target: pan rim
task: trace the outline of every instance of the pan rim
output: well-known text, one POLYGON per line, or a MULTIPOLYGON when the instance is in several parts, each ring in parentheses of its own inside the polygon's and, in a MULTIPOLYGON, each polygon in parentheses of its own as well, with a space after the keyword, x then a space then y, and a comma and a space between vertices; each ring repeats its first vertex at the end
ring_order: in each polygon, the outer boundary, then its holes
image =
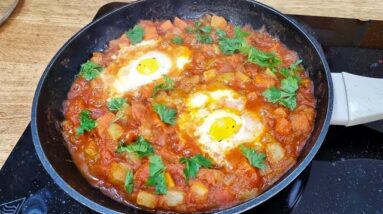
MULTIPOLYGON (((305 168, 309 165, 322 144, 330 126, 330 122, 333 106, 333 84, 329 67, 323 51, 318 42, 298 23, 289 17, 271 7, 253 0, 243 0, 244 2, 248 2, 264 8, 280 17, 286 21, 307 39, 307 40, 318 55, 323 65, 324 71, 327 81, 328 96, 327 109, 320 133, 314 145, 304 159, 299 164, 294 166, 296 168, 285 176, 270 188, 256 197, 229 208, 212 211, 214 212, 223 214, 230 213, 242 213, 259 205, 266 201, 284 189, 302 173, 305 168)), ((86 25, 70 38, 59 50, 50 61, 40 78, 40 79, 36 88, 32 104, 31 123, 31 127, 33 143, 37 154, 44 168, 53 179, 60 187, 65 192, 78 202, 97 212, 106 213, 121 213, 101 205, 86 197, 74 189, 58 174, 49 161, 41 145, 39 134, 37 127, 37 121, 38 103, 42 87, 48 74, 56 60, 67 47, 81 34, 86 31, 94 25, 112 14, 147 0, 139 0, 127 4, 109 12, 103 15, 86 25)), ((137 207, 131 206, 133 208, 137 207)))

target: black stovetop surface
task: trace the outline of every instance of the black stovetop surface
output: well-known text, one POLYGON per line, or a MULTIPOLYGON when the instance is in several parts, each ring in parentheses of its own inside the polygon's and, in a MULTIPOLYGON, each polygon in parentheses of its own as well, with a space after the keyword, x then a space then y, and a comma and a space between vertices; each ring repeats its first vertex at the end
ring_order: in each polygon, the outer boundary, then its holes
MULTIPOLYGON (((331 126, 328 134, 319 152, 312 163, 296 180, 280 193, 260 206, 253 209, 247 213, 348 213, 366 213, 383 214, 383 120, 366 126, 344 127, 331 126)), ((30 214, 49 213, 95 213, 90 209, 84 206, 73 199, 58 187, 43 168, 34 149, 29 124, 0 172, 0 214, 26 213, 30 214)), ((377 21, 363 21, 347 19, 299 16, 292 16, 301 23, 316 37, 323 47, 332 72, 339 72, 343 71, 366 76, 383 78, 383 22, 377 21)), ((101 8, 96 16, 120 7, 123 3, 111 3, 101 8)))

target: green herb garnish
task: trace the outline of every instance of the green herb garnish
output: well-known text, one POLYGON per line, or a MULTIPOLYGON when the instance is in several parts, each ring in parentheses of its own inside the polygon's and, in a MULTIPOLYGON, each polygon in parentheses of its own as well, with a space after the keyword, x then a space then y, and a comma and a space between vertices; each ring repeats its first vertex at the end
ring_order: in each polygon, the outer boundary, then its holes
POLYGON ((226 33, 226 32, 222 30, 217 28, 216 31, 216 35, 217 35, 219 39, 221 39, 225 38, 227 34, 226 33))
POLYGON ((133 191, 133 171, 131 170, 129 170, 126 175, 124 184, 125 188, 125 189, 128 193, 132 193, 133 191))
POLYGON ((166 194, 167 192, 167 186, 165 178, 165 170, 166 168, 162 161, 161 157, 157 155, 153 155, 149 157, 149 176, 146 185, 151 186, 155 186, 156 192, 158 194, 166 194))
POLYGON ((298 60, 292 64, 287 68, 281 68, 279 71, 279 73, 285 77, 294 76, 295 76, 298 69, 299 64, 303 63, 302 62, 302 60, 298 59, 300 60, 298 60))
POLYGON ((123 106, 123 105, 127 103, 127 99, 125 98, 111 98, 107 103, 108 109, 113 112, 114 111, 119 111, 123 106))
POLYGON ((261 67, 266 67, 273 68, 281 64, 281 61, 278 56, 274 53, 270 53, 264 52, 259 50, 254 47, 250 47, 249 49, 248 56, 248 61, 258 65, 261 67))
POLYGON ((144 33, 144 29, 139 25, 135 25, 133 28, 126 32, 125 33, 126 35, 130 40, 133 45, 138 43, 142 41, 143 39, 144 33))
POLYGON ((189 33, 195 33, 196 35, 196 40, 201 43, 208 44, 212 44, 214 41, 210 34, 212 30, 212 27, 207 25, 208 26, 202 26, 202 22, 198 20, 199 21, 195 21, 194 26, 196 27, 187 27, 186 30, 189 33))
POLYGON ((168 76, 166 75, 162 75, 164 79, 164 82, 159 84, 157 84, 155 85, 153 90, 152 97, 158 96, 157 95, 160 90, 169 91, 174 89, 175 84, 173 80, 168 76))
POLYGON ((204 34, 200 33, 196 35, 196 40, 202 43, 207 44, 212 44, 214 41, 212 37, 208 34, 204 34))
POLYGON ((296 97, 296 93, 299 87, 299 79, 300 78, 291 76, 287 78, 282 80, 280 89, 279 89, 275 87, 271 87, 264 91, 262 94, 267 100, 268 101, 272 103, 278 103, 288 108, 292 111, 296 108, 297 104, 296 97))
POLYGON ((130 152, 135 153, 140 157, 143 157, 148 156, 154 154, 154 151, 152 146, 151 145, 144 137, 140 136, 139 136, 135 142, 131 144, 125 146, 123 141, 120 141, 118 147, 116 151, 116 153, 130 152))
POLYGON ((175 125, 176 123, 176 118, 177 110, 172 108, 170 108, 162 104, 154 104, 153 109, 154 107, 154 110, 159 116, 161 120, 162 121, 167 124, 171 125, 175 125))
POLYGON ((172 43, 180 45, 181 44, 183 44, 183 39, 179 36, 174 36, 171 41, 172 41, 172 43))
POLYGON ((82 64, 81 66, 79 75, 85 79, 89 81, 90 80, 94 79, 94 78, 98 77, 104 68, 102 66, 98 65, 93 62, 89 60, 88 61, 82 64))
POLYGON ((259 153, 252 149, 241 145, 240 148, 243 155, 247 158, 249 162, 252 166, 257 168, 264 169, 266 168, 265 161, 266 155, 263 153, 259 153))
POLYGON ((97 124, 95 120, 94 120, 90 117, 91 113, 89 110, 82 110, 79 115, 80 117, 80 125, 77 129, 77 135, 81 135, 85 133, 85 131, 90 131, 94 128, 95 128, 97 124))
POLYGON ((180 158, 180 163, 186 164, 185 165, 184 172, 187 181, 191 178, 195 178, 197 173, 201 167, 208 168, 210 168, 212 165, 211 161, 208 159, 199 154, 198 154, 191 158, 188 158, 184 157, 180 158))

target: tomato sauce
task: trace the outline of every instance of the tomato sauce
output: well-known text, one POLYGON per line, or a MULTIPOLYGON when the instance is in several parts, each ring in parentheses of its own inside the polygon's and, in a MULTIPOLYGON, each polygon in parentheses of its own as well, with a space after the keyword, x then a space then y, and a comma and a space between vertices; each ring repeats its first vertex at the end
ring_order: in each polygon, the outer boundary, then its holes
MULTIPOLYGON (((192 60, 184 66, 181 73, 173 78, 175 85, 172 90, 161 90, 153 97, 153 91, 159 80, 143 85, 135 90, 126 92, 122 96, 127 101, 125 107, 118 111, 111 111, 107 104, 111 96, 106 81, 99 76, 89 80, 80 75, 75 79, 65 102, 65 119, 62 125, 68 148, 76 165, 91 184, 114 199, 126 204, 133 204, 151 209, 179 212, 207 211, 229 207, 258 196, 281 177, 295 162, 312 130, 316 113, 316 101, 313 94, 313 83, 302 66, 298 66, 296 74, 299 80, 299 88, 296 92, 296 105, 293 110, 278 102, 272 103, 262 94, 271 87, 280 88, 284 77, 271 69, 248 61, 248 57, 242 53, 225 54, 220 51, 218 29, 223 30, 228 38, 236 37, 235 26, 227 22, 224 18, 216 16, 205 16, 196 24, 196 20, 184 20, 177 18, 173 20, 141 21, 137 24, 144 30, 143 40, 160 40, 159 51, 165 51, 175 46, 172 42, 175 36, 182 38, 182 46, 186 46, 191 52, 192 60), (247 143, 243 144, 264 155, 264 167, 254 167, 238 146, 225 155, 232 167, 228 168, 212 161, 212 167, 200 167, 194 178, 187 179, 185 175, 185 164, 180 162, 181 157, 191 158, 199 153, 208 158, 191 133, 185 133, 177 122, 173 125, 166 124, 153 109, 153 103, 163 103, 177 110, 177 116, 184 112, 185 99, 192 93, 199 89, 214 90, 222 86, 232 89, 245 98, 245 108, 257 113, 266 131, 257 144, 251 145, 247 143), (153 153, 160 156, 165 167, 163 171, 167 190, 166 194, 158 194, 156 187, 147 184, 150 173, 149 156, 141 157, 133 152, 116 152, 121 142, 127 144, 134 143, 139 136, 143 136, 154 150, 153 153), (85 109, 90 112, 89 119, 95 121, 96 125, 90 130, 85 130, 83 134, 78 134, 78 129, 83 123, 80 114, 85 109), (208 34, 213 42, 196 40, 197 33, 190 31, 198 26, 212 26, 212 31, 208 34), (131 192, 127 191, 126 183, 128 170, 133 173, 132 184, 133 188, 131 192)), ((248 34, 245 39, 247 43, 265 53, 274 53, 281 60, 278 68, 287 68, 298 60, 298 55, 264 30, 255 31, 248 25, 241 29, 248 34)), ((115 72, 112 67, 119 67, 118 62, 114 62, 123 48, 133 47, 132 40, 124 33, 118 39, 110 41, 107 49, 103 52, 95 52, 89 61, 101 66, 110 72, 115 72)))

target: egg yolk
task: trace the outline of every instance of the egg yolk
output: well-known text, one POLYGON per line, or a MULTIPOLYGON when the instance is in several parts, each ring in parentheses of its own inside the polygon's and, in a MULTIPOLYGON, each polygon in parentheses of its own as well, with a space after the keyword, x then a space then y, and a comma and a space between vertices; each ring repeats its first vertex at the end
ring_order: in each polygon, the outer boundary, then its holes
POLYGON ((228 138, 234 134, 239 130, 240 126, 233 118, 229 117, 222 117, 217 119, 216 119, 212 124, 209 131, 209 134, 211 138, 218 141, 228 138))
POLYGON ((156 72, 159 68, 159 63, 157 59, 155 58, 147 58, 140 61, 137 67, 137 71, 141 74, 146 75, 150 75, 156 72))

